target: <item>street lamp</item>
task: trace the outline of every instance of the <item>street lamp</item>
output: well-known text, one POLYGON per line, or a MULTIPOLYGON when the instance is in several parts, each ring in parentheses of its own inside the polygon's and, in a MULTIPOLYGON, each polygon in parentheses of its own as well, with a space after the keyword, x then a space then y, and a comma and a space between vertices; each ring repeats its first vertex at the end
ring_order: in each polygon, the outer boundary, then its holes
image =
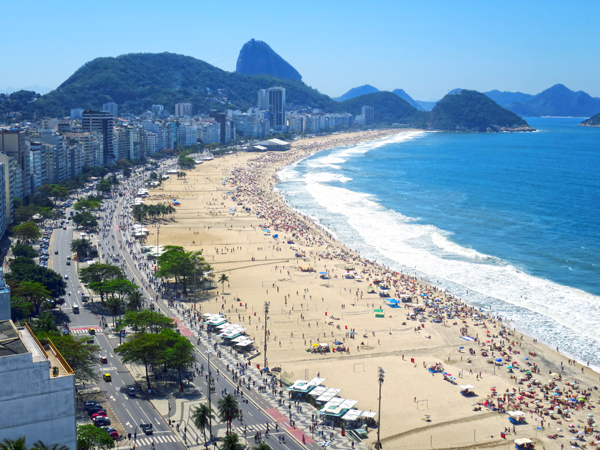
MULTIPOLYGON (((211 402, 211 374, 210 355, 212 352, 212 350, 208 349, 203 352, 207 355, 208 367, 208 384, 207 382, 208 390, 208 406, 210 411, 212 411, 211 402)), ((212 414, 209 414, 209 433, 210 439, 212 442, 212 414)))
POLYGON ((265 301, 264 307, 265 315, 265 323, 264 327, 265 331, 264 342, 264 362, 263 371, 267 366, 267 327, 268 317, 269 307, 269 303, 265 301))
POLYGON ((375 447, 377 450, 381 450, 382 446, 380 441, 381 419, 381 390, 385 375, 385 371, 380 367, 378 369, 379 396, 378 417, 377 441, 375 447))

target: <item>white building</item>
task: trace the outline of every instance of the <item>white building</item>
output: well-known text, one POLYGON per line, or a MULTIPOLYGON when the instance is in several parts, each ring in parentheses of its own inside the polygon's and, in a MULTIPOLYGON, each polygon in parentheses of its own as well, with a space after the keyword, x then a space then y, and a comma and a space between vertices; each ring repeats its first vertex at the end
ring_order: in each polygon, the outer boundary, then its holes
POLYGON ((17 329, 11 320, 0 321, 0 402, 0 437, 10 439, 17 439, 23 436, 31 443, 41 440, 46 443, 64 445, 73 450, 76 450, 75 383, 73 371, 51 343, 46 348, 42 345, 28 327, 17 329))
POLYGON ((118 104, 114 102, 108 102, 110 103, 103 104, 102 107, 102 111, 110 113, 113 117, 118 117, 118 104))
POLYGON ((192 115, 192 104, 190 103, 179 103, 175 105, 175 116, 178 117, 191 117, 192 115))

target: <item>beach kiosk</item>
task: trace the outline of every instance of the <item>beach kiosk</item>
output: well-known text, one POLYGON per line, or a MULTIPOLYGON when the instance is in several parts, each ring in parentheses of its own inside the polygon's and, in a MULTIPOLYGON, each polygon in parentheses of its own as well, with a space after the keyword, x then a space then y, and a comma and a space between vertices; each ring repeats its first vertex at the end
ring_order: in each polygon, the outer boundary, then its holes
POLYGON ((511 423, 515 425, 525 424, 526 422, 526 418, 525 414, 521 411, 512 411, 508 412, 510 424, 511 423))
POLYGON ((533 449, 535 448, 534 441, 528 438, 519 438, 514 440, 515 446, 516 449, 521 450, 533 449))
POLYGON ((292 385, 287 388, 288 393, 289 391, 291 399, 305 399, 307 394, 308 394, 314 389, 320 386, 326 379, 316 377, 309 381, 300 379, 295 381, 292 385))
POLYGON ((352 409, 352 408, 359 402, 355 400, 338 398, 333 398, 328 402, 324 405, 322 409, 318 411, 319 415, 323 416, 324 420, 333 424, 337 424, 342 418, 348 410, 352 409))

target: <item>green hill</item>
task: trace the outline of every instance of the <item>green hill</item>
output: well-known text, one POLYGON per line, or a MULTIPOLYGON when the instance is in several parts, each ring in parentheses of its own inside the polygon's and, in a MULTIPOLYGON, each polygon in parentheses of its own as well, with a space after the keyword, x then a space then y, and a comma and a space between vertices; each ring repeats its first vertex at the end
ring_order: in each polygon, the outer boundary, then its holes
POLYGON ((600 113, 599 113, 580 123, 579 126, 596 127, 600 127, 600 113))
POLYGON ((390 92, 383 91, 362 95, 339 103, 344 107, 346 112, 356 115, 360 115, 362 106, 372 106, 375 110, 375 123, 380 124, 399 124, 411 127, 420 128, 425 128, 427 121, 427 117, 428 113, 419 111, 397 95, 390 92))
POLYGON ((432 130, 477 132, 522 131, 534 131, 527 122, 512 112, 500 106, 484 94, 469 90, 462 90, 453 94, 449 94, 439 101, 430 113, 427 124, 428 128, 432 130))
POLYGON ((257 90, 277 86, 286 87, 286 101, 298 105, 307 105, 329 112, 341 111, 339 103, 298 81, 281 79, 265 75, 247 75, 224 71, 205 62, 192 57, 169 53, 140 53, 117 56, 97 58, 85 64, 55 90, 41 97, 35 104, 35 111, 42 115, 59 116, 68 115, 71 108, 96 109, 101 108, 102 104, 113 101, 119 104, 119 112, 138 114, 149 110, 153 104, 161 104, 172 113, 176 103, 189 102, 193 104, 193 111, 207 112, 214 109, 240 108, 245 109, 257 103, 257 90))

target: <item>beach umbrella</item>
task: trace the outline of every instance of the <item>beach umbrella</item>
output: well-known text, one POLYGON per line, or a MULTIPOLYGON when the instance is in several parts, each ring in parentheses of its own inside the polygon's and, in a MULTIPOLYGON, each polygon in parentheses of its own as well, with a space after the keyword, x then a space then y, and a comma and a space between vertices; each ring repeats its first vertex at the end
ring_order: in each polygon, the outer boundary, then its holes
POLYGON ((514 368, 512 367, 514 366, 510 365, 506 367, 507 369, 511 370, 514 368))
POLYGON ((337 340, 333 343, 336 345, 342 345, 343 343, 338 340, 337 340))
POLYGON ((459 349, 463 349, 466 347, 462 346, 460 347, 459 348, 459 349))
POLYGON ((496 359, 496 362, 502 362, 502 360, 503 359, 500 358, 496 359))

